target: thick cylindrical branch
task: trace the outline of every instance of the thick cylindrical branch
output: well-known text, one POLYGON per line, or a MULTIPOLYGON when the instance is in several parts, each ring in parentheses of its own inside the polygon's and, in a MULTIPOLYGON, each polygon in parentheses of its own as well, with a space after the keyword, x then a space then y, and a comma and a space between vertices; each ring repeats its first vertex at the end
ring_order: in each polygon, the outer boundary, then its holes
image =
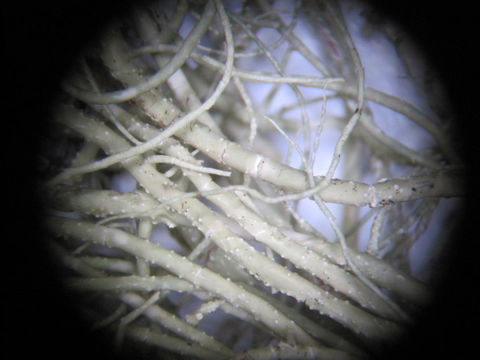
MULTIPOLYGON (((421 176, 402 179, 392 179, 370 185, 361 182, 336 179, 332 179, 327 186, 317 192, 324 201, 348 205, 377 207, 394 203, 429 197, 454 197, 463 195, 465 191, 461 175, 446 171, 429 176, 421 176)), ((301 192, 308 189, 307 176, 305 172, 256 153, 219 135, 204 125, 198 123, 180 131, 176 134, 182 141, 199 149, 211 158, 223 165, 249 175, 269 182, 281 188, 296 192, 301 192)), ((167 118, 162 114, 175 112, 175 105, 164 100, 161 109, 155 107, 161 100, 152 94, 143 97, 143 105, 147 115, 156 121, 164 122, 167 118)), ((315 181, 319 183, 323 180, 323 176, 318 176, 315 181)))
MULTIPOLYGON (((314 251, 305 251, 304 247, 292 241, 278 229, 270 224, 246 206, 242 202, 235 194, 227 192, 206 197, 222 209, 228 216, 239 224, 257 240, 265 244, 284 258, 289 260, 299 268, 305 270, 318 277, 338 291, 343 293, 374 313, 386 318, 396 319, 395 315, 387 305, 367 287, 354 276, 345 270, 331 263, 314 251)), ((185 175, 192 181, 199 190, 206 191, 219 190, 220 186, 215 183, 209 175, 187 170, 184 170, 185 175)), ((165 148, 167 153, 188 161, 193 161, 192 156, 182 145, 172 145, 165 148)))
MULTIPOLYGON (((351 304, 347 301, 341 300, 326 291, 321 289, 297 274, 272 261, 258 252, 244 241, 229 230, 219 218, 215 212, 204 205, 196 199, 189 198, 178 202, 171 203, 170 207, 190 219, 193 225, 205 234, 212 241, 249 272, 265 284, 306 303, 309 307, 338 321, 347 327, 372 339, 381 339, 390 338, 399 331, 398 327, 392 323, 373 316, 351 304)), ((136 167, 127 166, 131 172, 144 187, 161 201, 169 201, 181 197, 182 193, 177 190, 176 186, 150 166, 146 164, 136 167)))
MULTIPOLYGON (((400 271, 383 261, 367 254, 350 249, 356 260, 357 265, 365 275, 380 286, 386 289, 392 290, 413 303, 425 305, 431 297, 426 286, 405 273, 400 271)), ((273 231, 262 226, 256 230, 249 221, 252 217, 255 219, 259 217, 254 214, 246 216, 236 215, 236 210, 245 208, 244 204, 238 204, 235 199, 234 204, 227 202, 228 209, 226 213, 235 217, 235 220, 244 225, 245 229, 258 239, 259 234, 264 237, 283 238, 283 236, 274 236, 279 231, 273 231)), ((142 139, 148 139, 155 136, 158 130, 150 125, 140 122, 123 110, 116 108, 115 114, 121 122, 137 136, 142 139)), ((345 260, 342 252, 338 244, 329 242, 322 239, 314 239, 309 242, 309 247, 329 260, 341 266, 345 266, 345 260)), ((197 188, 207 191, 219 186, 204 177, 199 177, 189 172, 190 175, 198 179, 204 179, 203 183, 197 183, 197 188)), ((168 152, 181 148, 174 145, 174 143, 169 143, 162 147, 162 151, 168 152)), ((184 151, 182 155, 177 152, 172 152, 176 156, 188 156, 184 151)), ((256 224, 264 224, 258 218, 256 224)), ((213 196, 212 199, 217 199, 219 196, 213 196)), ((302 249, 306 244, 301 242, 302 249)), ((335 184, 339 180, 333 180, 335 184)), ((288 251, 282 251, 285 253, 291 253, 288 251)), ((296 240, 294 235, 291 239, 296 240)), ((191 155, 187 158, 191 159, 191 155)))
MULTIPOLYGON (((393 267, 393 266, 382 260, 366 253, 360 252, 354 249, 350 248, 351 255, 358 269, 375 283, 383 288, 391 290, 395 292, 414 304, 426 306, 432 299, 432 295, 428 287, 424 284, 415 279, 408 274, 393 267)), ((319 253, 335 263, 342 266, 346 264, 342 250, 337 243, 332 243, 322 239, 316 239, 299 240, 294 237, 291 237, 303 245, 319 253)))
MULTIPOLYGON (((215 212, 194 198, 188 198, 170 204, 170 208, 187 217, 192 223, 218 246, 253 275, 257 277, 266 284, 275 288, 304 302, 311 308, 331 317, 350 329, 372 339, 383 339, 390 338, 401 330, 394 324, 375 317, 348 302, 340 299, 313 284, 297 274, 272 261, 258 252, 243 240, 226 228, 215 212)), ((180 198, 183 194, 168 178, 161 174, 150 164, 142 164, 140 159, 133 158, 123 162, 125 166, 147 192, 161 202, 171 202, 171 200, 180 198)), ((98 144, 108 154, 122 151, 130 145, 123 138, 111 131, 104 125, 94 120, 82 115, 82 121, 76 121, 75 116, 64 118, 62 122, 79 133, 86 138, 98 144)))
POLYGON ((168 290, 182 292, 191 292, 195 290, 193 284, 189 282, 170 275, 158 276, 141 276, 131 275, 129 276, 117 276, 113 277, 109 276, 105 277, 79 278, 69 278, 66 282, 68 286, 78 290, 99 291, 142 291, 147 292, 151 291, 168 290))
POLYGON ((165 207, 159 207, 158 201, 141 191, 136 191, 127 193, 110 190, 102 190, 69 186, 59 185, 50 189, 48 193, 49 205, 54 209, 62 211, 82 213, 99 217, 120 216, 126 216, 134 218, 148 218, 155 222, 159 222, 170 223, 180 225, 190 225, 189 221, 179 214, 169 212, 165 207))
POLYGON ((46 220, 47 226, 56 234, 73 237, 82 240, 120 249, 153 263, 175 274, 182 279, 186 279, 193 284, 224 298, 232 304, 239 306, 249 312, 257 319, 283 338, 294 337, 301 343, 310 344, 315 344, 314 340, 290 320, 282 315, 265 301, 246 291, 240 286, 207 269, 202 267, 171 251, 120 230, 97 225, 82 221, 58 217, 51 217, 46 220))
MULTIPOLYGON (((223 209, 227 215, 231 217, 244 227, 251 235, 294 263, 298 267, 306 270, 319 277, 324 281, 374 312, 378 312, 384 316, 391 317, 392 314, 389 307, 359 281, 343 270, 328 262, 316 253, 309 251, 305 252, 303 246, 294 244, 278 230, 259 218, 255 213, 246 208, 242 202, 234 195, 230 193, 225 193, 209 197, 212 201, 223 209)), ((206 191, 218 189, 218 185, 207 176, 195 172, 187 171, 186 174, 200 190, 206 191)), ((165 145, 163 150, 172 155, 188 161, 193 161, 191 155, 180 146, 172 145, 165 145)), ((141 128, 136 124, 134 133, 138 136, 148 138, 155 135, 155 130, 146 125, 141 128)), ((397 288, 402 296, 409 297, 410 292, 404 293, 404 288, 391 283, 381 282, 381 285, 388 289, 397 288)), ((130 116, 124 114, 119 117, 126 127, 130 128, 137 122, 130 116)), ((413 302, 421 301, 422 297, 416 292, 413 302)), ((373 276, 376 272, 372 269, 366 273, 373 276)))

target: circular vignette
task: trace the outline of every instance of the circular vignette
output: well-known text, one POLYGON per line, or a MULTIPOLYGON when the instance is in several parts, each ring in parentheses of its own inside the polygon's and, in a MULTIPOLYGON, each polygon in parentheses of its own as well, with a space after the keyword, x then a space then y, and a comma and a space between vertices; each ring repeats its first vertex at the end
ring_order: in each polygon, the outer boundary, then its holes
MULTIPOLYGON (((32 43, 32 53, 42 54, 39 68, 48 69, 45 74, 31 73, 27 72, 26 78, 35 78, 40 75, 39 83, 44 85, 31 95, 27 94, 14 106, 24 119, 31 113, 29 104, 36 104, 42 117, 47 118, 54 90, 69 69, 70 63, 77 55, 78 44, 88 44, 109 19, 113 17, 109 5, 99 4, 102 9, 95 12, 96 19, 91 18, 91 9, 73 2, 75 10, 58 7, 53 10, 43 8, 37 16, 43 20, 37 24, 38 28, 32 25, 29 36, 34 37, 36 32, 43 35, 49 45, 32 43), (86 37, 83 31, 71 31, 71 28, 79 27, 89 21, 98 22, 98 26, 92 26, 86 37), (55 53, 59 49, 63 49, 61 53, 55 53)), ((443 34, 441 24, 434 25, 438 19, 452 17, 447 9, 437 8, 432 12, 417 8, 413 13, 411 9, 401 9, 391 5, 387 8, 375 5, 407 28, 411 35, 430 56, 431 62, 437 66, 446 86, 448 98, 452 100, 455 117, 460 125, 455 129, 458 147, 467 163, 472 164, 471 154, 475 152, 475 143, 461 140, 469 138, 467 129, 471 129, 469 111, 471 107, 471 94, 463 94, 465 84, 457 74, 462 74, 462 65, 468 64, 469 59, 463 59, 460 65, 457 54, 465 52, 465 48, 458 45, 465 41, 455 30, 443 34), (423 26, 423 19, 428 19, 434 23, 427 27, 423 26), (447 41, 442 41, 439 32, 447 41)), ((471 271, 477 269, 473 263, 474 259, 465 254, 471 244, 466 241, 461 245, 452 242, 450 252, 458 255, 449 257, 450 269, 445 275, 437 296, 442 299, 425 316, 424 327, 421 323, 417 332, 427 337, 412 335, 400 350, 396 349, 394 354, 402 354, 414 355, 419 348, 427 348, 431 351, 441 353, 447 345, 446 337, 442 331, 459 332, 458 318, 468 318, 469 314, 463 297, 456 295, 463 293, 473 275, 471 271), (451 312, 444 310, 447 308, 458 309, 451 312), (442 314, 441 320, 438 314, 442 314)), ((26 330, 38 347, 46 351, 55 351, 56 344, 51 347, 46 345, 51 343, 48 336, 44 335, 41 330, 48 322, 57 323, 56 343, 66 342, 72 350, 76 345, 80 353, 89 353, 99 351, 99 347, 83 328, 75 335, 77 326, 65 320, 70 308, 64 306, 62 298, 72 296, 62 291, 57 280, 45 280, 31 283, 33 294, 38 293, 33 306, 28 295, 23 297, 30 306, 26 312, 28 319, 34 319, 40 315, 39 326, 26 330), (41 309, 51 309, 42 315, 38 314, 41 309), (78 347, 80 343, 84 345, 82 350, 78 347)), ((51 266, 34 256, 28 261, 37 266, 44 279, 52 279, 51 266)), ((30 143, 36 145, 36 135, 47 130, 31 122, 30 127, 36 131, 25 134, 30 143)), ((468 234, 469 222, 461 225, 456 233, 468 234)), ((44 249, 33 241, 30 249, 35 249, 35 253, 45 253, 44 249)), ((468 200, 465 209, 465 217, 473 213, 468 200)), ((473 166, 468 168, 469 176, 474 173, 473 166)), ((22 203, 28 203, 29 199, 26 195, 22 203)), ((25 69, 31 69, 31 64, 25 64, 25 69)), ((20 237, 27 238, 26 230, 20 237)), ((460 343, 453 342, 461 351, 460 343)), ((25 275, 28 279, 31 275, 29 270, 25 275)), ((23 223, 16 223, 17 227, 21 227, 23 223)), ((14 288, 18 290, 18 282, 14 288)), ((468 189, 475 188, 467 185, 468 189)), ((452 339, 448 337, 450 344, 452 339)))

